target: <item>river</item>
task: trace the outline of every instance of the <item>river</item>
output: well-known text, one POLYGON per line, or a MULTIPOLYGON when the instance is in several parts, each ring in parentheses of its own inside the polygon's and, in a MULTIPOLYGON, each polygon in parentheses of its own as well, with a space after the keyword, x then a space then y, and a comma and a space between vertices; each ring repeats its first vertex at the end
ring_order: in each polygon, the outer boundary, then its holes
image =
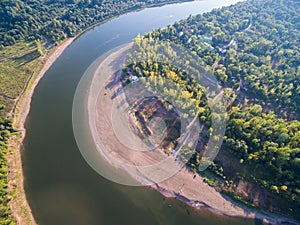
POLYGON ((240 225, 261 224, 258 221, 220 216, 215 215, 206 210, 197 211, 174 199, 165 199, 157 192, 148 188, 140 187, 130 187, 117 184, 107 180, 99 175, 86 163, 77 147, 72 128, 72 104, 75 91, 78 83, 85 71, 94 60, 117 46, 130 42, 138 33, 142 34, 156 28, 163 27, 178 20, 186 18, 190 15, 209 11, 215 8, 235 3, 239 0, 206 0, 202 1, 168 5, 126 14, 111 20, 83 34, 70 45, 46 73, 36 88, 32 99, 30 112, 26 124, 27 133, 24 143, 24 149, 22 158, 25 180, 25 190, 30 205, 37 222, 42 225, 115 225, 119 224, 126 225, 184 225, 202 224, 207 225, 240 225))

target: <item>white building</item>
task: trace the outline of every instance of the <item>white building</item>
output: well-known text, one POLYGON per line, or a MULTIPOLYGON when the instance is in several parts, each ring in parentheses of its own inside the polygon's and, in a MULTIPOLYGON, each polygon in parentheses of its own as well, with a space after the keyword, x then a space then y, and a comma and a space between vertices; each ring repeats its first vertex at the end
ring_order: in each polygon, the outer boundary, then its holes
POLYGON ((132 76, 131 78, 133 82, 138 82, 139 80, 140 79, 136 76, 132 76))

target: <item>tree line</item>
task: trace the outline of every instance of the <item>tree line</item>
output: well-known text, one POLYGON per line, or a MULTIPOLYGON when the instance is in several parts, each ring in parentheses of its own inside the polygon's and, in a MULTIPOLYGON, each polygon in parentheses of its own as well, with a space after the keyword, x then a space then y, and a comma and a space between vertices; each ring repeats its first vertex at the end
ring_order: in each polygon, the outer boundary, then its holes
POLYGON ((12 120, 10 119, 1 119, 0 117, 0 224, 16 224, 16 222, 12 215, 11 216, 10 208, 8 204, 9 200, 9 194, 7 188, 8 184, 8 180, 7 175, 8 177, 7 164, 7 145, 8 139, 13 131, 12 126, 12 120))

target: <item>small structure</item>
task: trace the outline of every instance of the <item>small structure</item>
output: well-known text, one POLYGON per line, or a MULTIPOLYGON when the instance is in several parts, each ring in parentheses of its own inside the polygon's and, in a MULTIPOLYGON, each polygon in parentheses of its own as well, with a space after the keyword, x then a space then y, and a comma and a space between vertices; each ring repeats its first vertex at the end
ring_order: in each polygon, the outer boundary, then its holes
POLYGON ((206 42, 204 42, 204 45, 208 47, 211 45, 206 42))
POLYGON ((192 40, 192 38, 189 38, 187 42, 187 44, 190 44, 192 40))
POLYGON ((134 82, 138 82, 139 80, 140 79, 136 76, 131 76, 132 81, 134 82))
POLYGON ((228 43, 229 44, 225 46, 225 48, 230 49, 234 47, 236 44, 237 46, 237 41, 236 43, 235 39, 233 39, 228 43))
POLYGON ((227 51, 227 50, 222 48, 218 48, 218 49, 221 54, 225 54, 227 51))
POLYGON ((203 42, 204 45, 209 48, 210 51, 214 50, 215 48, 210 44, 206 42, 203 42))
POLYGON ((203 36, 203 39, 206 41, 212 41, 212 37, 210 36, 203 36))

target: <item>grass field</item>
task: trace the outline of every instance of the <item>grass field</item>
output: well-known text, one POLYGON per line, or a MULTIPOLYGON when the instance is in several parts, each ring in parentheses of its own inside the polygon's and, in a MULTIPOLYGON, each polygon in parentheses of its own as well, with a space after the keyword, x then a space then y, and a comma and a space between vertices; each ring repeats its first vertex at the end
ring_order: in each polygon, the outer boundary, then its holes
POLYGON ((21 41, 11 46, 8 46, 0 48, 0 60, 6 57, 9 57, 13 55, 22 55, 22 53, 30 50, 35 48, 36 47, 36 43, 34 42, 29 42, 21 41))
POLYGON ((4 56, 9 58, 4 60, 0 62, 0 118, 6 117, 13 107, 15 101, 21 93, 27 81, 37 69, 39 69, 41 62, 39 53, 35 50, 27 52, 29 50, 35 47, 35 43, 28 43, 20 42, 15 45, 4 48, 0 50, 0 58, 4 56), (18 53, 23 52, 23 55, 18 53), (9 57, 13 56, 12 58, 9 57))

